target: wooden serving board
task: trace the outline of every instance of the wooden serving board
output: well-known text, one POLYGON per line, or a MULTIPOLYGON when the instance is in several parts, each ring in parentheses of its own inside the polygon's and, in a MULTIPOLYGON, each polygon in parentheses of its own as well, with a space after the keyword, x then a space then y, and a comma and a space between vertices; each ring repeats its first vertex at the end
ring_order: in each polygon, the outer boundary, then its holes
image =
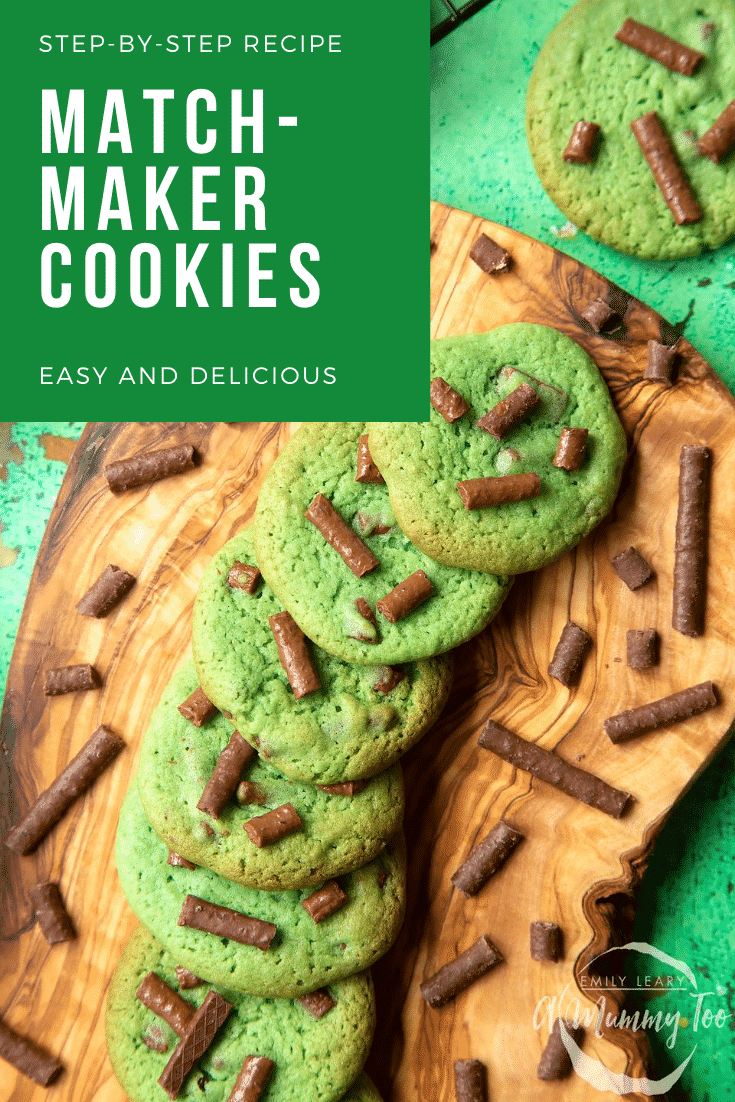
MULTIPOLYGON (((577 338, 605 372, 633 447, 615 512, 577 550, 538 574, 519 579, 495 624, 459 651, 456 684, 442 720, 406 758, 409 896, 407 920, 396 946, 375 969, 380 1018, 370 1069, 387 1102, 453 1102, 453 1060, 473 1056, 487 1061, 492 1102, 589 1099, 591 1089, 575 1076, 560 1084, 539 1084, 534 1072, 546 1035, 530 1025, 535 1004, 572 987, 584 964, 611 942, 615 900, 625 899, 644 869, 654 839, 671 807, 722 745, 733 713, 733 612, 716 594, 726 592, 731 494, 722 476, 735 451, 734 401, 688 344, 678 384, 667 391, 642 381, 646 339, 659 333, 660 318, 637 302, 628 304, 625 340, 609 341, 587 334, 578 322, 578 305, 609 290, 606 282, 571 259, 506 229, 437 205, 432 216, 432 334, 450 335, 519 320, 549 323, 577 338), (669 628, 679 444, 702 440, 714 448, 710 587, 705 638, 686 640, 669 628), (476 744, 479 731, 489 715, 636 795, 633 812, 617 822, 515 772, 476 744), (608 714, 707 678, 716 681, 722 704, 679 728, 614 748, 600 728, 608 714), (425 1009, 417 983, 484 933, 492 935, 507 961, 441 1012, 425 1009), (505 868, 471 901, 451 892, 449 877, 471 847, 503 815, 528 836, 505 868), (545 667, 568 616, 590 629, 596 643, 578 688, 570 693, 548 677, 545 667), (663 639, 661 667, 636 675, 625 667, 625 629, 630 626, 657 626, 663 639), (538 918, 557 920, 565 932, 565 960, 557 965, 530 964, 527 923, 538 918), (609 556, 632 543, 655 564, 658 579, 636 595, 611 574, 609 556), (466 256, 481 227, 513 254, 514 268, 500 277, 485 277, 466 256)), ((104 999, 112 970, 135 921, 118 886, 112 853, 117 813, 135 771, 142 736, 158 696, 188 645, 192 601, 208 559, 251 517, 262 477, 295 426, 269 423, 192 423, 90 423, 77 447, 39 553, 12 662, 1 728, 7 754, 0 758, 0 833, 1 837, 103 721, 126 738, 128 748, 31 857, 19 858, 0 845, 0 1017, 62 1059, 68 1070, 51 1092, 34 1086, 0 1062, 0 1102, 125 1102, 104 1051, 104 999), (166 482, 113 497, 99 471, 108 459, 181 441, 195 444, 201 466, 166 482), (33 923, 26 889, 43 878, 57 879, 81 934, 77 942, 49 948, 33 923), (75 602, 109 561, 136 573, 139 582, 124 603, 102 622, 77 616, 75 602), (45 667, 90 660, 105 677, 101 691, 46 700, 41 692, 45 667)), ((640 1033, 587 1038, 583 1048, 615 1070, 641 1076, 646 1056, 640 1033)))

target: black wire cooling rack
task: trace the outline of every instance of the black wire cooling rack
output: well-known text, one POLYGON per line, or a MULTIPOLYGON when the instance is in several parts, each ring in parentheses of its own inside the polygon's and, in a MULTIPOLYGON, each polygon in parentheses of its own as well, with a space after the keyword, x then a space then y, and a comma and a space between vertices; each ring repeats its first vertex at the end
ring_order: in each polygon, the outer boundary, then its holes
POLYGON ((476 12, 488 4, 492 0, 467 0, 463 3, 459 0, 430 0, 431 24, 431 32, 430 41, 432 46, 476 12))

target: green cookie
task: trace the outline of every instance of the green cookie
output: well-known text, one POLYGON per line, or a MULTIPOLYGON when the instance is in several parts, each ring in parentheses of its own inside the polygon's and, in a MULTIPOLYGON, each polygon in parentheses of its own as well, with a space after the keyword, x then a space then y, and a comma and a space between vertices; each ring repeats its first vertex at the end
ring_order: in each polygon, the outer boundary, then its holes
POLYGON ((553 560, 584 537, 610 511, 617 492, 626 455, 625 435, 597 366, 575 342, 552 328, 516 323, 487 332, 431 342, 431 376, 445 379, 470 405, 470 411, 450 425, 433 408, 428 423, 369 423, 370 450, 388 485, 392 507, 403 530, 429 556, 451 566, 511 574, 534 570, 553 560), (535 472, 542 482, 539 497, 468 511, 456 488, 459 481, 535 472), (534 387, 540 403, 500 441, 475 423, 524 382, 534 387), (553 465, 561 430, 566 427, 588 429, 586 453, 581 469, 568 472, 553 465))
POLYGON ((729 0, 583 0, 571 9, 548 38, 536 62, 529 85, 526 106, 526 130, 534 166, 546 191, 571 222, 595 239, 621 251, 644 258, 666 259, 690 256, 723 244, 735 235, 735 156, 731 155, 717 165, 697 151, 696 141, 709 129, 735 95, 735 5, 729 0), (677 226, 630 127, 631 122, 655 110, 704 214, 700 222, 677 226), (706 55, 692 77, 679 74, 614 38, 628 16, 706 55), (596 157, 591 164, 567 164, 561 157, 577 120, 593 122, 602 128, 596 157))
POLYGON ((296 997, 369 967, 387 952, 401 928, 405 903, 405 847, 400 832, 373 862, 338 879, 348 901, 332 915, 317 923, 302 905, 313 889, 284 892, 260 891, 233 883, 204 868, 173 867, 167 864, 167 850, 147 821, 134 785, 122 806, 116 845, 116 859, 120 881, 127 900, 139 919, 182 966, 214 984, 260 996, 296 997), (177 924, 187 894, 276 926, 277 933, 267 950, 177 924))
MULTIPOLYGON (((369 1049, 375 1022, 373 988, 367 971, 328 987, 335 1004, 322 1018, 315 1020, 297 1000, 253 997, 223 988, 220 993, 234 1008, 207 1050, 187 1077, 178 1098, 185 1102, 227 1102, 246 1055, 264 1056, 276 1063, 263 1097, 269 1102, 336 1102, 345 1095, 361 1071, 369 1049)), ((136 998, 136 992, 144 977, 153 971, 177 992, 176 960, 146 930, 135 931, 127 944, 111 982, 106 1015, 107 1048, 115 1074, 131 1102, 166 1102, 167 1095, 157 1082, 177 1044, 178 1038, 170 1027, 136 998), (151 1043, 168 1046, 163 1053, 148 1047, 151 1043)), ((200 1006, 211 988, 208 984, 181 993, 196 1007, 200 1006)), ((369 1087, 355 1084, 356 1098, 368 1102, 375 1098, 369 1087)))
POLYGON ((347 1093, 343 1098, 342 1102, 382 1102, 381 1098, 371 1079, 363 1072, 347 1093))
POLYGON ((367 430, 362 422, 304 423, 272 466, 260 494, 255 521, 255 544, 264 577, 307 636, 320 646, 347 661, 359 663, 400 663, 447 651, 480 632, 498 611, 510 587, 508 578, 446 568, 426 557, 397 527, 384 485, 356 483, 355 469, 359 437, 367 430), (303 513, 318 493, 324 494, 346 523, 358 533, 379 561, 379 566, 359 579, 303 513), (363 632, 368 621, 356 616, 355 600, 362 597, 374 611, 377 602, 416 571, 423 570, 434 587, 434 595, 394 624, 377 611, 376 643, 354 639, 356 619, 361 621, 363 632))
POLYGON ((177 707, 197 686, 197 677, 189 661, 176 672, 155 711, 143 742, 138 773, 138 790, 148 820, 166 845, 191 861, 245 886, 276 891, 316 885, 365 865, 376 857, 402 824, 404 802, 401 766, 397 765, 367 782, 366 787, 353 796, 327 794, 312 785, 290 781, 258 758, 245 769, 245 778, 255 784, 264 803, 241 806, 233 798, 216 821, 196 807, 220 753, 231 737, 233 725, 220 714, 198 729, 180 715, 177 707), (249 819, 290 802, 302 818, 304 828, 260 849, 243 831, 249 819))
MULTIPOLYGON (((296 700, 280 660, 268 618, 284 610, 268 586, 261 584, 253 596, 227 584, 228 573, 236 561, 257 566, 250 530, 245 530, 232 540, 214 557, 202 580, 195 606, 193 625, 193 653, 201 685, 210 700, 231 717, 241 735, 258 748, 261 756, 292 779, 325 784, 370 777, 389 767, 430 728, 442 710, 450 689, 453 667, 451 658, 437 658, 409 664, 402 670, 403 680, 387 694, 374 688, 388 672, 385 667, 351 665, 316 647, 310 649, 322 688, 296 700)), ((360 619, 353 608, 355 622, 360 619)))

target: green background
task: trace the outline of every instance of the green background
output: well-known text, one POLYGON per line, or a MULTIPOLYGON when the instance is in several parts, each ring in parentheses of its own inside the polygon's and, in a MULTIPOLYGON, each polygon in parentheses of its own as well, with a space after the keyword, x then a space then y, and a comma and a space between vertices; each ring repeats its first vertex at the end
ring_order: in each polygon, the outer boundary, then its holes
POLYGON ((533 168, 525 137, 525 94, 531 70, 546 37, 572 4, 571 0, 495 0, 431 49, 431 198, 515 228, 576 258, 614 282, 676 324, 691 314, 684 333, 726 382, 735 390, 735 243, 698 257, 672 262, 645 261, 620 254, 579 232, 568 238, 558 236, 567 219, 545 194, 533 168))
MULTIPOLYGON (((548 34, 571 5, 571 0, 495 0, 431 49, 431 198, 507 225, 562 250, 600 272, 675 323, 690 315, 685 332, 731 389, 735 391, 735 245, 679 262, 647 262, 621 255, 580 233, 568 238, 557 236, 566 220, 543 191, 533 169, 525 138, 524 107, 526 88, 535 59, 548 34)), ((708 1004, 727 1007, 730 1017, 722 1031, 714 1028, 693 1035, 691 1013, 672 1053, 657 1039, 654 1048, 656 1075, 664 1075, 685 1058, 695 1043, 699 1046, 682 1079, 668 1096, 672 1102, 724 1102, 735 1099, 735 890, 735 747, 733 740, 680 804, 658 840, 639 894, 634 936, 688 963, 696 975, 699 991, 724 989, 708 1004)), ((647 1004, 651 1013, 677 1009, 672 995, 647 1004)))
MULTIPOLYGON (((425 8, 414 1, 392 12, 397 30, 380 34, 362 10, 341 4, 319 4, 319 19, 354 33, 363 60, 338 77, 303 66, 287 71, 279 89, 271 74, 260 83, 275 96, 274 112, 299 115, 297 131, 274 131, 273 163, 265 166, 269 207, 278 213, 264 239, 287 243, 313 239, 335 276, 321 276, 322 302, 296 319, 313 314, 314 332, 292 330, 294 310, 263 310, 254 322, 248 309, 193 311, 199 331, 186 331, 191 310, 169 310, 166 321, 153 325, 157 310, 114 313, 86 308, 65 335, 80 362, 93 363, 100 347, 104 357, 154 364, 166 348, 194 363, 225 363, 224 341, 249 360, 286 356, 305 363, 335 362, 344 340, 350 369, 336 408, 310 394, 285 393, 207 394, 201 386, 192 397, 137 389, 101 397, 81 388, 33 390, 29 373, 35 362, 55 363, 62 352, 46 312, 38 310, 38 261, 41 246, 38 99, 42 66, 25 44, 26 35, 88 31, 108 33, 110 21, 99 8, 76 3, 66 13, 46 2, 14 17, 5 37, 11 52, 14 109, 6 120, 12 160, 4 181, 13 261, 4 268, 6 317, 3 412, 8 416, 67 417, 68 421, 19 422, 12 427, 11 460, 0 455, 0 541, 0 616, 0 687, 3 683, 32 565, 65 465, 47 458, 38 437, 44 432, 77 437, 86 419, 162 417, 187 420, 193 417, 336 418, 386 417, 381 367, 390 381, 391 417, 404 417, 400 403, 412 397, 412 371, 424 370, 426 266, 425 165, 425 8), (151 333, 143 340, 134 330, 142 313, 151 319, 151 333), (349 96, 338 90, 354 75, 349 96), (308 117, 318 108, 321 128, 308 117), (38 359, 48 347, 55 359, 38 359)), ((676 322, 693 310, 685 333, 735 389, 735 336, 732 319, 735 249, 732 245, 694 260, 662 265, 622 257, 580 235, 566 239, 555 236, 565 219, 545 196, 532 170, 523 128, 523 104, 528 76, 543 39, 570 4, 568 0, 496 0, 432 50, 431 139, 431 197, 511 225, 586 262, 676 322)), ((703 990, 721 983, 730 1009, 735 1011, 735 936, 732 919, 735 801, 734 748, 732 743, 689 793, 661 834, 640 894, 635 936, 691 964, 703 990)), ((732 1017, 724 1031, 702 1032, 694 1059, 673 1098, 704 1102, 735 1099, 735 1031, 732 1017)), ((172 56, 176 63, 163 78, 135 75, 135 62, 114 72, 112 59, 94 76, 103 88, 134 80, 139 87, 259 87, 240 54, 237 78, 210 58, 172 56)), ((233 19, 221 5, 202 10, 179 4, 156 6, 153 19, 142 5, 128 5, 114 33, 150 33, 157 22, 172 33, 232 33, 233 19)), ((290 31, 305 21, 303 5, 279 5, 278 25, 290 31)), ((258 33, 263 22, 252 5, 238 5, 238 21, 258 33)), ((190 165, 196 157, 185 150, 180 159, 143 157, 139 162, 190 165)), ((672 1055, 662 1048, 656 1055, 659 1075, 670 1066, 672 1055)), ((225 166, 233 160, 225 153, 195 160, 225 166)), ((690 1038, 681 1030, 681 1053, 689 1051, 690 1038)), ((171 235, 159 230, 161 251, 171 235)), ((135 227, 133 242, 149 239, 135 227)), ((114 240, 114 233, 88 238, 114 240)))
POLYGON ((418 3, 401 6, 392 13, 390 33, 377 40, 367 32, 363 11, 339 0, 278 3, 146 4, 136 0, 118 9, 85 2, 15 6, 6 35, 6 74, 13 110, 6 113, 8 263, 5 267, 7 416, 107 418, 112 410, 122 419, 179 419, 237 417, 241 419, 383 418, 421 418, 429 412, 425 388, 426 218, 425 16, 418 3), (84 231, 41 231, 41 165, 57 165, 63 190, 69 164, 85 166, 86 219, 84 231), (69 88, 85 88, 85 155, 41 153, 41 93, 43 87, 57 89, 64 113, 69 88), (236 379, 260 366, 297 369, 335 367, 335 384, 190 385, 190 366, 234 366, 236 379), (110 307, 98 309, 85 302, 83 282, 85 248, 101 240, 117 253, 117 298, 110 307), (133 305, 129 296, 129 254, 133 245, 149 241, 162 252, 161 303, 146 310, 133 305), (265 174, 266 229, 256 232, 250 211, 245 231, 234 231, 234 164, 259 167, 265 174), (244 53, 243 34, 308 34, 341 34, 341 53, 244 53), (179 230, 145 229, 144 186, 146 165, 180 167, 168 194, 179 230), (252 88, 264 89, 264 153, 253 154, 250 129, 243 129, 243 154, 230 153, 230 89, 243 88, 243 114, 249 114, 252 88), (186 309, 174 306, 174 243, 187 242, 189 258, 200 240, 210 245, 198 272, 210 307, 198 308, 190 291, 186 309), (115 43, 121 34, 153 35, 146 52, 123 53, 109 45, 84 53, 39 51, 40 34, 95 33, 115 43), (56 266, 56 283, 72 281, 72 302, 56 310, 40 301, 41 248, 58 240, 72 249, 72 268, 56 266), (106 167, 124 167, 133 228, 96 229, 106 167), (217 114, 203 113, 199 129, 218 128, 218 144, 210 154, 193 154, 186 145, 185 105, 188 92, 206 88, 217 96, 217 114), (124 89, 133 154, 123 154, 115 142, 104 155, 97 152, 106 88, 124 89), (306 265, 320 282, 320 301, 308 309, 291 304, 289 286, 304 288, 289 268, 290 248, 303 241, 316 245, 321 260, 306 265), (205 218, 221 220, 221 231, 191 231, 191 166, 220 166, 221 177, 206 179, 204 190, 218 192, 218 203, 205 207, 205 218), (247 244, 276 243, 277 253, 260 261, 275 277, 261 285, 261 295, 277 297, 276 308, 248 307, 247 244), (166 53, 166 36, 196 33, 229 34, 233 44, 221 53, 194 53, 166 53), (40 366, 62 367, 109 366, 103 383, 40 385, 40 366), (152 104, 141 97, 143 88, 174 88, 176 97, 165 105, 165 154, 152 153, 152 104), (175 366, 176 384, 117 383, 124 368, 175 366), (221 306, 221 243, 235 243, 234 308, 221 306), (277 126, 280 115, 298 117, 297 128, 277 126))
MULTIPOLYGON (((733 903, 733 822, 735 818, 734 744, 732 741, 684 799, 662 832, 640 891, 634 938, 651 944, 691 965, 701 991, 723 988, 726 996, 712 999, 706 1004, 735 1010, 733 903)), ((36 555, 49 514, 66 469, 65 464, 48 458, 49 436, 77 439, 85 425, 80 422, 22 422, 11 425, 0 424, 0 694, 3 693, 15 635, 36 555)), ((732 1099, 735 1080, 735 1036, 732 1017, 723 1031, 711 1029, 693 1038, 690 1027, 681 1027, 674 1054, 677 1062, 686 1056, 696 1039, 699 1048, 682 1081, 692 1095, 674 1091, 668 1095, 670 1102, 718 1102, 732 1099)), ((664 1046, 665 1030, 655 1046, 657 1074, 663 1075, 673 1066, 672 1055, 664 1046)), ((651 1013, 685 1008, 670 995, 644 1004, 651 1013)))

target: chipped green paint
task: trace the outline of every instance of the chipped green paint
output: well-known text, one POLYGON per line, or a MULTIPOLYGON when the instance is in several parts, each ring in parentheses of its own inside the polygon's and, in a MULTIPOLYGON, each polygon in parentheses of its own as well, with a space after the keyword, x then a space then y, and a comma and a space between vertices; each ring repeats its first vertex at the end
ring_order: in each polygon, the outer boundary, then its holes
POLYGON ((60 487, 66 468, 66 463, 47 459, 44 447, 38 440, 43 434, 78 439, 84 426, 83 422, 2 423, 0 435, 0 471, 5 475, 0 482, 0 522, 3 547, 18 551, 12 562, 4 562, 0 556, 0 686, 4 689, 17 628, 36 556, 52 505, 60 487))
POLYGON ((3 524, 0 521, 0 569, 5 567, 12 566, 15 562, 18 556, 19 548, 12 548, 7 546, 2 539, 3 524))
POLYGON ((19 465, 23 462, 23 454, 19 447, 11 441, 12 423, 5 423, 0 423, 0 481, 7 481, 8 473, 8 464, 12 462, 19 465))

